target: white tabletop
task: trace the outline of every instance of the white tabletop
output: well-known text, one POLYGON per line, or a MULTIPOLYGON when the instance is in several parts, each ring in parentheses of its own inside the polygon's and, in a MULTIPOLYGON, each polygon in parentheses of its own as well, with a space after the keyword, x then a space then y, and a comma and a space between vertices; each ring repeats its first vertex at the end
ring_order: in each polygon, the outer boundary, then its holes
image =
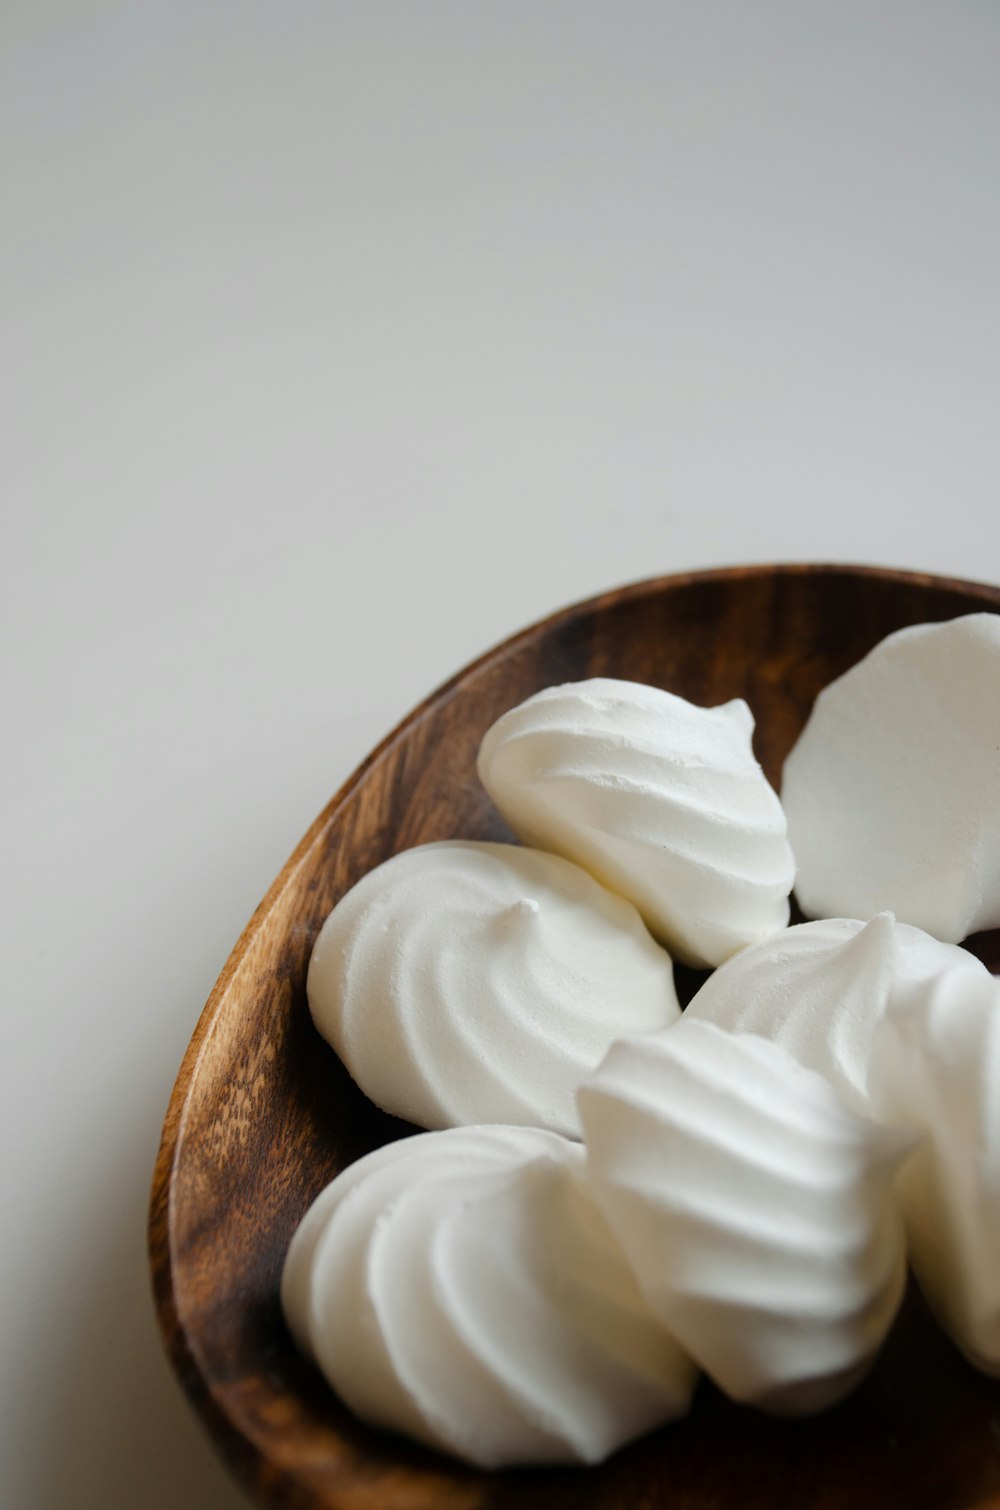
POLYGON ((512 0, 341 3, 325 0, 6 0, 0 20, 5 404, 3 588, 5 1013, 0 1503, 25 1510, 232 1510, 247 1503, 216 1460, 163 1359, 147 1288, 144 1209, 162 1115, 186 1041, 231 944, 301 832, 366 750, 423 694, 490 643, 561 604, 626 580, 695 566, 795 558, 870 561, 1000 581, 1000 7, 985 0, 818 1, 512 0))

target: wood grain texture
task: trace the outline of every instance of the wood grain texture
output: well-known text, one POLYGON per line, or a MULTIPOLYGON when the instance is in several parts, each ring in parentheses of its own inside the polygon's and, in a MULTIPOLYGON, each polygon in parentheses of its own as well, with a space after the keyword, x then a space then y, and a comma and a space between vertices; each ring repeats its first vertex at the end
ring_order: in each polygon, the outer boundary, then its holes
MULTIPOLYGON (((598 1469, 480 1473, 359 1423, 333 1398, 316 1372, 297 1356, 279 1313, 278 1284, 283 1255, 297 1222, 323 1184, 361 1153, 412 1130, 369 1104, 310 1025, 304 990, 308 954, 321 923, 338 898, 371 867, 401 849, 438 838, 510 838, 475 777, 475 756, 482 735, 497 715, 545 685, 603 674, 653 683, 707 705, 743 695, 757 716, 756 750, 773 782, 819 689, 896 627, 985 609, 1000 612, 1000 588, 865 568, 791 565, 718 571, 641 583, 568 609, 493 650, 430 697, 363 763, 311 828, 246 928, 204 1010, 174 1087, 154 1176, 149 1235, 155 1297, 166 1346, 185 1387, 221 1450, 261 1504, 307 1510, 645 1510, 834 1510, 886 1510, 975 1510, 1000 1505, 1000 1385, 971 1370, 933 1325, 912 1285, 903 1314, 872 1376, 843 1406, 813 1421, 787 1424, 732 1405, 703 1382, 690 1417, 635 1444, 598 1469)), ((984 934, 974 945, 995 971, 1000 969, 998 937, 984 934)))

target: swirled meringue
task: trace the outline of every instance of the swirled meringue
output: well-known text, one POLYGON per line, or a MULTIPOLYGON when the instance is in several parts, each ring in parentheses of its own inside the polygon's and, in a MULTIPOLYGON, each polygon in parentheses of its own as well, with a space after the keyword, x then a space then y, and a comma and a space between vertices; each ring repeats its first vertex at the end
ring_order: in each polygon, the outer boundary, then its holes
POLYGON ((695 1380, 695 1367, 649 1312, 581 1179, 584 1157, 580 1146, 540 1129, 481 1127, 417 1135, 362 1159, 323 1192, 292 1245, 285 1268, 283 1297, 294 1334, 306 1333, 319 1368, 351 1410, 376 1425, 398 1430, 481 1466, 599 1461, 627 1440, 687 1411, 695 1380))
POLYGON ((800 1063, 825 1075, 850 1108, 869 1115, 868 1071, 873 1035, 891 999, 911 982, 921 982, 958 963, 986 972, 972 956, 884 913, 867 923, 838 917, 795 926, 733 958, 707 980, 688 1006, 685 1017, 707 1021, 728 1030, 757 1034, 783 1044, 800 1063))
POLYGON ((920 1285, 942 1324, 974 1365, 993 1374, 1000 1374, 1000 981, 980 970, 960 966, 909 988, 887 1013, 874 1040, 871 1074, 872 1098, 877 1114, 920 1127, 926 1138, 900 1174, 898 1184, 913 1263, 920 1285))
POLYGON ((655 687, 600 678, 546 689, 503 715, 485 734, 477 763, 481 780, 507 822, 525 842, 564 854, 634 902, 652 931, 679 960, 698 965, 717 965, 741 948, 786 926, 794 866, 780 802, 752 753, 753 716, 742 699, 708 710, 655 687))
MULTIPOLYGON (((296 1228, 284 1262, 281 1279, 281 1301, 284 1315, 299 1350, 312 1358, 310 1300, 313 1261, 318 1243, 331 1216, 359 1182, 373 1176, 384 1166, 391 1166, 397 1179, 408 1160, 427 1160, 425 1141, 419 1135, 384 1144, 346 1167, 316 1196, 296 1228)), ((492 1163, 504 1169, 516 1158, 549 1152, 548 1139, 537 1143, 523 1137, 521 1128, 472 1126, 451 1130, 447 1154, 457 1164, 468 1159, 476 1169, 492 1163)))
POLYGON ((944 623, 919 625, 890 634, 861 661, 819 694, 809 719, 784 768, 782 795, 798 867, 796 893, 805 914, 867 916, 884 909, 946 941, 957 942, 971 933, 1000 925, 1000 614, 976 613, 944 623))
POLYGON ((890 1188, 898 1164, 911 1145, 909 1135, 852 1114, 823 1077, 800 1066, 779 1044, 686 1019, 663 1034, 615 1043, 602 1065, 577 1094, 595 1196, 654 1311, 697 1363, 734 1399, 783 1414, 804 1414, 826 1408, 853 1388, 873 1360, 899 1306, 906 1278, 902 1222, 890 1188))
POLYGON ((651 938, 634 907, 565 859, 511 845, 445 841, 404 851, 367 874, 335 907, 316 940, 306 982, 313 1018, 364 1092, 383 1109, 430 1129, 489 1121, 542 1126, 570 1135, 579 1133, 573 1092, 621 1033, 660 1030, 679 1016, 670 959, 651 938))

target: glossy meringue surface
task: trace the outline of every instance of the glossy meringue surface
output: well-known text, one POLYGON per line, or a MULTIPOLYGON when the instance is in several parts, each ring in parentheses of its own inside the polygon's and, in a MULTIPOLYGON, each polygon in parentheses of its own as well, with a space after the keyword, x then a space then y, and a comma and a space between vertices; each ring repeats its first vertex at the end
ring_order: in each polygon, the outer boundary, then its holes
POLYGON ((481 1126, 417 1135, 358 1162, 318 1197, 319 1216, 301 1228, 286 1263, 283 1299, 295 1335, 305 1328, 318 1366, 349 1408, 374 1424, 400 1431, 486 1468, 527 1463, 598 1462, 629 1439, 686 1412, 695 1381, 694 1366, 650 1313, 581 1178, 585 1156, 578 1145, 539 1129, 481 1126))
POLYGON ((891 999, 910 984, 927 980, 941 971, 960 964, 987 975, 984 967, 964 950, 941 942, 919 929, 898 922, 887 912, 866 923, 854 919, 834 918, 797 925, 733 958, 707 980, 689 1004, 684 1018, 709 1022, 727 1030, 756 1034, 784 1045, 800 1063, 825 1075, 847 1104, 861 1114, 871 1114, 867 1078, 874 1034, 891 999))
POLYGON ((870 1366, 899 1306, 905 1283, 904 1229, 890 1189, 896 1169, 910 1146, 910 1135, 852 1114, 823 1077, 801 1066, 777 1043, 687 1019, 656 1037, 619 1041, 577 1095, 594 1193, 652 1308, 701 1367, 734 1399, 783 1414, 806 1414, 829 1407, 850 1390, 870 1366))
POLYGON ((662 1029, 679 1016, 670 958, 651 937, 635 908, 564 858, 517 846, 463 841, 443 841, 402 852, 366 875, 335 907, 318 936, 308 971, 307 991, 313 1019, 367 1096, 384 1109, 428 1129, 492 1122, 545 1127, 572 1136, 578 1133, 574 1091, 618 1035, 662 1029))
POLYGON ((507 822, 524 842, 564 854, 634 902, 652 931, 679 960, 704 967, 719 964, 737 950, 786 926, 794 866, 781 805, 752 752, 753 717, 744 701, 705 709, 658 688, 603 677, 544 689, 503 715, 487 732, 479 753, 479 776, 507 822))
POLYGON ((948 942, 958 942, 973 932, 1000 926, 1000 614, 976 613, 939 624, 916 625, 887 636, 863 659, 819 694, 807 723, 785 764, 781 793, 798 866, 796 896, 808 916, 869 916, 884 909, 948 942))
POLYGON ((925 1136, 915 1154, 900 1173, 898 1185, 907 1227, 911 1258, 924 1294, 941 1322, 973 1364, 989 1373, 1000 1374, 1000 981, 980 970, 960 965, 931 980, 912 985, 886 1014, 874 1042, 871 1078, 873 1104, 879 1115, 919 1127, 925 1136))

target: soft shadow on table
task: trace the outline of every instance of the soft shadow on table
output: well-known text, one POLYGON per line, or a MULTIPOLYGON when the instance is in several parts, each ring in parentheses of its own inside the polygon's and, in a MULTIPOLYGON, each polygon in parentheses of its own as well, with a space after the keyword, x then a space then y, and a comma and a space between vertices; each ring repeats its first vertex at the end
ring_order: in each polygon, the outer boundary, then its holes
POLYGON ((79 1304, 60 1353, 46 1370, 46 1399, 38 1403, 47 1420, 49 1451, 38 1465, 33 1510, 249 1510, 250 1502, 216 1458, 168 1366, 157 1329, 149 1285, 144 1226, 153 1153, 144 1138, 136 1138, 117 1166, 117 1177, 106 1185, 100 1243, 89 1242, 90 1250, 67 1255, 66 1271, 77 1289, 79 1304))

